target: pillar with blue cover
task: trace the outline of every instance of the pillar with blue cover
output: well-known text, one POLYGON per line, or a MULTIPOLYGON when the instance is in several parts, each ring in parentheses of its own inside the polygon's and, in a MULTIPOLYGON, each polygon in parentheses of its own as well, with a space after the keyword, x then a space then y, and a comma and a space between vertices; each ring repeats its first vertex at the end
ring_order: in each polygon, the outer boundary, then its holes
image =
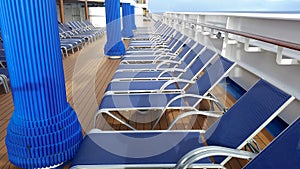
POLYGON ((106 0, 105 3, 106 21, 106 25, 107 41, 105 45, 104 50, 105 54, 109 56, 121 56, 125 54, 125 47, 122 41, 121 29, 120 12, 120 0, 106 0))
POLYGON ((0 0, 1 27, 10 79, 12 90, 14 106, 14 110, 7 128, 6 144, 9 160, 15 165, 22 168, 44 168, 61 164, 72 159, 76 152, 82 139, 82 130, 76 114, 67 101, 66 95, 64 74, 61 53, 55 0, 32 0, 28 1, 20 0, 0 0))
POLYGON ((131 15, 130 17, 131 13, 131 8, 130 3, 122 3, 122 15, 123 25, 122 36, 128 38, 132 37, 133 35, 132 26, 131 15))
POLYGON ((135 6, 133 5, 131 5, 131 9, 132 23, 132 29, 135 30, 137 29, 135 21, 135 6))

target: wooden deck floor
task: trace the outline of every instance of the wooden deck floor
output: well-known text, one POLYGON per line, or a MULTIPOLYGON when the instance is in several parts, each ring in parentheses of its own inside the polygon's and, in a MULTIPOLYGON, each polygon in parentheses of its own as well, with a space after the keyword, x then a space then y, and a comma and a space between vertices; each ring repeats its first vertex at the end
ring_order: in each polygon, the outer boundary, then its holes
MULTIPOLYGON (((88 45, 83 49, 63 60, 67 93, 67 97, 69 102, 75 110, 82 125, 84 133, 88 131, 93 127, 93 117, 97 109, 107 85, 111 79, 119 63, 119 60, 109 60, 103 56, 103 48, 105 40, 103 36, 103 38, 93 43, 88 45)), ((11 94, 4 94, 4 91, 1 87, 0 92, 0 169, 16 168, 8 160, 5 142, 6 130, 9 120, 14 109, 11 94)), ((172 129, 204 129, 211 125, 215 119, 201 117, 197 117, 195 122, 191 123, 191 119, 183 119, 172 129)), ((105 130, 109 130, 113 129, 118 130, 126 130, 127 128, 111 118, 104 116, 97 121, 98 128, 105 130)), ((213 90, 213 94, 217 96, 229 107, 234 104, 235 99, 225 92, 223 88, 218 86, 213 90)), ((165 129, 168 124, 181 112, 179 111, 168 111, 163 117, 156 129, 165 129)), ((265 129, 255 137, 255 139, 261 147, 265 147, 273 138, 265 129)), ((232 159, 227 163, 226 167, 236 169, 242 168, 248 161, 232 159)), ((152 124, 153 123, 130 123, 134 126, 140 129, 150 129, 152 124)), ((150 117, 140 116, 137 114, 131 114, 132 119, 144 122, 150 117)), ((202 103, 202 106, 208 105, 206 103, 202 103)))

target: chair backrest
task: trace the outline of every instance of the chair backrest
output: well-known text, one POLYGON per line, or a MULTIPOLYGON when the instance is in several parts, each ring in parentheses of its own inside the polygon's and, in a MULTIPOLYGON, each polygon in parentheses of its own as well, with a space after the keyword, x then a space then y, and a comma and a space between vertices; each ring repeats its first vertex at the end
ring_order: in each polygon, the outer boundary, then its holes
POLYGON ((174 53, 179 50, 188 38, 187 36, 181 34, 178 38, 178 36, 176 36, 171 40, 175 43, 172 45, 168 45, 171 46, 173 47, 171 50, 172 53, 174 53))
POLYGON ((272 169, 277 168, 284 169, 282 168, 291 169, 299 169, 300 167, 300 118, 299 118, 294 122, 276 138, 261 152, 243 168, 248 169, 269 168, 272 169))
MULTIPOLYGON (((198 43, 197 44, 187 55, 184 60, 184 62, 182 62, 179 66, 179 68, 184 69, 190 64, 191 64, 192 60, 203 50, 204 46, 198 43)), ((196 42, 192 40, 192 43, 196 42)))
POLYGON ((9 77, 9 76, 7 68, 0 68, 0 74, 2 74, 6 76, 8 79, 9 77))
POLYGON ((187 43, 183 44, 183 45, 180 52, 177 56, 179 58, 183 58, 192 48, 196 43, 195 41, 191 40, 187 43))
MULTIPOLYGON (((292 97, 288 94, 275 87, 269 83, 263 80, 260 80, 247 92, 219 119, 205 132, 204 136, 208 145, 214 145, 227 147, 232 148, 241 148, 245 145, 247 141, 253 137, 262 129, 274 118, 276 117, 292 97)), ((225 159, 221 157, 215 157, 216 162, 220 162, 225 159)))

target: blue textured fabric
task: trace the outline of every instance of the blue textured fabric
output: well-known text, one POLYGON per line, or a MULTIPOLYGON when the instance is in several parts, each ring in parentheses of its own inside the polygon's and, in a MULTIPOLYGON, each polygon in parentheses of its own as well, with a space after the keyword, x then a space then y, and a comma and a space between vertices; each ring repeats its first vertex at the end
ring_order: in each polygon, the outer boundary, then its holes
POLYGON ((197 56, 204 47, 205 46, 200 45, 202 44, 197 43, 197 45, 191 50, 187 56, 184 61, 185 65, 188 65, 193 60, 195 56, 197 56))
MULTIPOLYGON (((204 136, 208 145, 215 145, 236 148, 243 142, 270 117, 281 106, 291 97, 285 93, 261 79, 244 95, 218 120, 207 130, 204 136)), ((191 142, 190 136, 190 132, 186 132, 187 136, 169 151, 163 152, 161 154, 150 157, 142 158, 129 158, 125 156, 120 156, 107 151, 100 146, 104 142, 111 143, 110 147, 119 146, 123 148, 122 152, 134 153, 143 149, 151 150, 154 146, 163 147, 164 144, 171 144, 176 136, 176 132, 165 132, 166 137, 155 142, 147 142, 147 138, 156 136, 160 133, 140 133, 124 134, 128 137, 135 138, 145 138, 137 140, 137 147, 124 150, 130 143, 126 140, 122 140, 118 133, 101 133, 89 134, 84 140, 79 151, 72 164, 71 167, 78 165, 111 165, 134 164, 174 164, 187 152, 196 148, 204 146, 198 133, 191 142)), ((286 149, 280 145, 275 149, 275 153, 268 153, 268 149, 261 152, 270 154, 269 158, 264 160, 270 161, 270 166, 273 161, 272 157, 281 155, 281 151, 285 152, 281 156, 287 155, 283 160, 277 157, 276 163, 282 162, 283 164, 279 164, 272 167, 267 167, 262 160, 258 158, 258 162, 254 161, 251 163, 257 163, 257 167, 252 168, 286 168, 290 158, 293 165, 287 168, 298 168, 299 160, 299 123, 295 123, 297 124, 290 127, 294 130, 288 135, 282 134, 283 138, 273 143, 280 142, 288 147, 286 149), (292 152, 292 154, 287 153, 292 152), (260 167, 262 165, 265 167, 260 167)), ((112 96, 108 96, 110 101, 105 101, 107 104, 112 102, 112 96)), ((216 156, 215 160, 218 164, 221 159, 216 156)), ((211 162, 207 159, 205 159, 201 163, 211 162)), ((131 101, 140 101, 135 98, 131 101)), ((145 101, 141 101, 145 104, 150 104, 145 101)), ((126 98, 122 96, 123 101, 126 98)))
MULTIPOLYGON (((106 90, 107 91, 119 91, 136 90, 159 90, 162 86, 162 85, 166 83, 168 81, 135 81, 129 82, 124 81, 120 82, 111 82, 108 86, 106 90)), ((168 86, 167 85, 166 90, 173 90, 177 89, 176 85, 174 84, 172 84, 168 86)))
POLYGON ((65 87, 64 75, 60 45, 55 1, 49 1, 33 0, 29 1, 15 0, 0 0, 0 8, 2 31, 6 55, 6 59, 9 72, 14 104, 14 110, 7 129, 7 133, 5 142, 7 147, 8 157, 12 164, 22 168, 44 168, 59 164, 72 159, 76 152, 82 139, 82 131, 76 114, 67 101, 65 87), (47 7, 46 10, 40 7, 47 7))
MULTIPOLYGON (((215 55, 215 52, 212 51, 208 49, 206 49, 194 62, 189 69, 189 70, 184 73, 181 77, 183 79, 190 79, 194 77, 195 75, 199 73, 199 72, 208 61, 215 55)), ((190 52, 192 53, 196 52, 194 51, 190 52)), ((197 52, 197 49, 196 50, 197 52)))
MULTIPOLYGON (((189 151, 204 145, 201 141, 200 134, 197 132, 176 132, 158 133, 140 132, 138 133, 126 133, 121 135, 128 137, 126 138, 138 139, 138 145, 135 146, 135 149, 127 149, 132 155, 135 151, 137 155, 139 152, 153 149, 157 149, 157 147, 165 147, 170 145, 174 145, 168 150, 164 151, 160 154, 147 157, 143 158, 133 158, 121 156, 116 153, 109 152, 102 147, 103 142, 108 142, 108 144, 113 140, 114 140, 113 144, 118 141, 118 146, 123 147, 128 147, 129 144, 127 139, 124 140, 124 137, 118 137, 119 133, 102 133, 90 134, 85 138, 77 155, 72 162, 71 167, 78 165, 114 165, 147 164, 166 164, 175 165, 180 158, 189 151), (160 137, 166 138, 158 142, 153 141, 151 145, 147 139, 148 138, 152 139, 160 135, 164 135, 160 137), (180 139, 180 141, 176 141, 180 139)), ((211 163, 208 158, 200 161, 202 163, 211 163)))
MULTIPOLYGON (((198 94, 201 95, 205 95, 206 91, 207 93, 211 87, 216 84, 216 83, 233 64, 233 62, 223 57, 219 57, 216 61, 206 68, 205 72, 197 81, 197 85, 194 86, 189 89, 189 91, 198 90, 198 94), (197 87, 197 89, 194 88, 197 87)), ((202 55, 205 57, 198 57, 207 60, 213 55, 214 55, 214 53, 207 50, 208 51, 207 55, 202 55)), ((201 62, 203 65, 202 61, 201 62)), ((197 65, 199 64, 194 64, 197 65)))
MULTIPOLYGON (((141 94, 121 95, 105 95, 102 100, 101 105, 100 103, 99 109, 108 109, 115 108, 119 109, 124 108, 147 108, 149 109, 154 107, 157 108, 161 108, 165 107, 168 102, 173 98, 181 94, 171 94, 165 93, 167 94, 141 94)), ((178 99, 178 100, 174 102, 169 106, 172 107, 178 107, 187 106, 184 101, 183 99, 178 99)))
POLYGON ((125 47, 122 41, 120 15, 120 0, 107 0, 109 1, 105 1, 106 23, 106 24, 107 41, 105 45, 104 50, 105 55, 112 56, 121 56, 125 54, 125 47))
POLYGON ((131 5, 131 12, 132 24, 132 28, 133 30, 137 29, 135 21, 135 6, 133 5, 131 5))
POLYGON ((0 68, 0 74, 2 74, 6 76, 8 79, 9 77, 8 70, 5 68, 0 68))
MULTIPOLYGON (((228 147, 232 148, 236 148, 244 141, 281 107, 291 96, 280 90, 264 80, 260 80, 231 107, 228 111, 207 130, 204 136, 208 145, 215 145, 228 147)), ((215 158, 216 161, 219 162, 225 158, 215 158)))
POLYGON ((245 166, 245 169, 260 169, 258 168, 281 169, 285 168, 288 169, 299 169, 300 167, 300 149, 299 145, 300 137, 300 118, 299 118, 293 123, 285 130, 269 145, 252 160, 245 166))

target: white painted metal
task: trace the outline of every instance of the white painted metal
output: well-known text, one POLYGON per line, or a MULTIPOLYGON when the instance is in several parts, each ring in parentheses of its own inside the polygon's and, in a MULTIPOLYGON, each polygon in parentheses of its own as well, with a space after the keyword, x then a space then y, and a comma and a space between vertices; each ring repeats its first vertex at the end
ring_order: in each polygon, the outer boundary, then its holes
MULTIPOLYGON (((247 90, 259 78, 265 79, 284 91, 296 97, 298 100, 293 102, 290 106, 279 115, 284 120, 289 123, 294 119, 300 115, 300 111, 296 111, 300 106, 300 77, 299 79, 300 68, 299 64, 300 58, 300 51, 297 51, 255 40, 222 32, 222 38, 220 39, 211 38, 211 36, 205 36, 214 34, 216 34, 209 29, 197 25, 195 31, 194 39, 211 49, 220 53, 224 56, 234 61, 239 65, 230 73, 230 77, 241 86, 247 90)), ((170 12, 166 14, 176 23, 180 19, 186 19, 186 22, 193 22, 202 23, 239 31, 256 34, 289 42, 300 43, 300 35, 298 32, 300 25, 300 14, 276 14, 242 13, 184 13, 178 12, 174 13, 170 12)))

